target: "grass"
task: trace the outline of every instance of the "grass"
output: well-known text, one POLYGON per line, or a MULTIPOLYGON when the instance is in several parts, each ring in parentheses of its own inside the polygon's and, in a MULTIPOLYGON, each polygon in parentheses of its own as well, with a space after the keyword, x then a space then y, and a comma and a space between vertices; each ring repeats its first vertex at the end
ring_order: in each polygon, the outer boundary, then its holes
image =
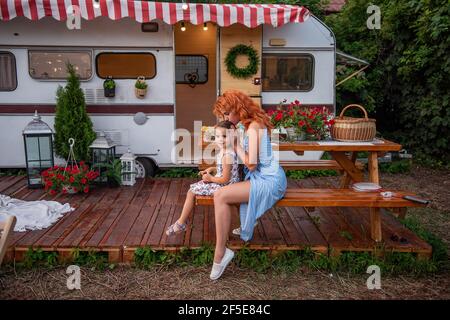
POLYGON ((198 170, 193 168, 171 168, 173 169, 169 169, 161 171, 156 174, 156 177, 173 178, 180 178, 189 177, 193 178, 198 177, 198 170))
POLYGON ((7 168, 4 168, 0 169, 0 177, 3 176, 21 176, 26 175, 26 171, 24 169, 18 168, 13 168, 5 169, 7 168))

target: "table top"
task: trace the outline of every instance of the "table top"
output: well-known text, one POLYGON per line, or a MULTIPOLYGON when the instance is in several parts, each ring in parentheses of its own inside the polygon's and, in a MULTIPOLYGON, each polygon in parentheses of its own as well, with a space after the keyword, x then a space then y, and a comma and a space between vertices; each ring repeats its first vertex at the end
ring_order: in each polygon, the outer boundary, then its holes
POLYGON ((344 152, 349 151, 378 151, 382 152, 389 151, 398 151, 402 149, 402 145, 383 139, 377 138, 369 142, 344 142, 331 140, 317 141, 306 141, 290 142, 272 143, 274 150, 283 151, 339 151, 344 152))

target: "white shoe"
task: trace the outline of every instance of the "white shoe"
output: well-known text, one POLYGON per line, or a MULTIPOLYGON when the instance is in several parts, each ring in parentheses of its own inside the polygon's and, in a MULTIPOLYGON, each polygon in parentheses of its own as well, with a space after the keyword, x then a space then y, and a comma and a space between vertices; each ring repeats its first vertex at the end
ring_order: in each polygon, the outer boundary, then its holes
POLYGON ((210 278, 212 280, 216 280, 220 278, 229 263, 230 263, 234 256, 234 252, 226 247, 225 253, 220 263, 215 263, 214 261, 213 266, 211 271, 210 278))
MULTIPOLYGON (((235 235, 240 236, 241 232, 241 228, 240 227, 232 230, 232 234, 235 235)), ((254 226, 255 228, 258 224, 258 221, 256 221, 254 226)))

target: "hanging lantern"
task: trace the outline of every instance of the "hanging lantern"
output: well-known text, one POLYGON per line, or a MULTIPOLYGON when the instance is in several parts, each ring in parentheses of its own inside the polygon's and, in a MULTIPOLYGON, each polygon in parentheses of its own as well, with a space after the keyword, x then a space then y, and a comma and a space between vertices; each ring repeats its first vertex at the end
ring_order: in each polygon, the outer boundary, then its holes
POLYGON ((91 150, 91 155, 92 167, 98 168, 100 175, 95 181, 99 183, 107 183, 107 177, 103 173, 107 170, 105 166, 111 163, 115 158, 115 149, 116 145, 107 137, 103 131, 102 131, 93 143, 89 147, 91 150))
POLYGON ((23 131, 24 144, 25 150, 26 163, 27 179, 29 188, 39 188, 43 187, 43 184, 41 176, 41 172, 54 166, 53 143, 53 133, 50 127, 46 123, 42 121, 36 110, 32 121, 27 125, 23 131))
POLYGON ((122 185, 133 186, 136 182, 136 173, 135 162, 136 156, 128 149, 127 153, 123 154, 120 158, 122 167, 122 185))

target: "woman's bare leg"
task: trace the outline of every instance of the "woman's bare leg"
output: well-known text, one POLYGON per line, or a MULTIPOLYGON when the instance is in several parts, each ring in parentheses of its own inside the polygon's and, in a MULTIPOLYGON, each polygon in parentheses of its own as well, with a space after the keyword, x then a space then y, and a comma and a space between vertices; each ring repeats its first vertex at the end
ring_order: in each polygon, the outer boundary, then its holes
POLYGON ((214 193, 215 222, 216 228, 216 244, 214 258, 214 262, 220 263, 224 255, 229 232, 230 230, 232 206, 238 203, 248 202, 250 191, 250 181, 245 181, 223 187, 214 193))
POLYGON ((194 207, 195 195, 194 193, 189 190, 187 193, 185 201, 180 218, 176 221, 181 224, 185 224, 194 207))

